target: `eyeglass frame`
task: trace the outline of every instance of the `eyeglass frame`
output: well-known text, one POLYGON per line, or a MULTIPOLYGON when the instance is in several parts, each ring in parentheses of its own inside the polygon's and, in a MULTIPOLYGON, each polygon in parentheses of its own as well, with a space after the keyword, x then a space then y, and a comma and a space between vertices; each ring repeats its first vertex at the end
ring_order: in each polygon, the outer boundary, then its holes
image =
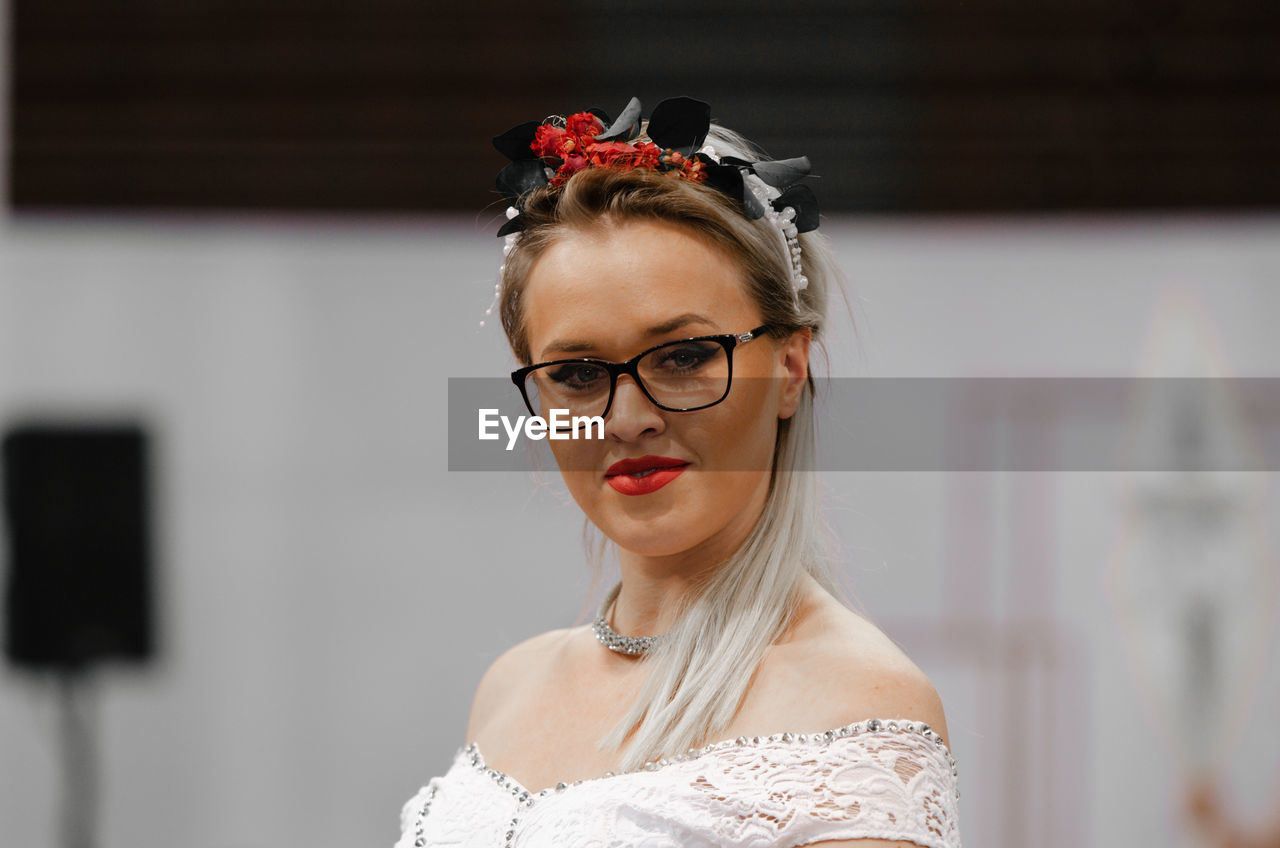
POLYGON ((603 411, 598 414, 602 418, 608 415, 615 397, 618 378, 623 375, 629 375, 646 398, 659 409, 670 412, 689 412, 702 410, 723 402, 728 396, 732 385, 733 367, 733 352, 738 346, 756 339, 775 328, 770 324, 765 324, 746 332, 707 335, 667 341, 653 346, 623 362, 614 362, 586 357, 554 360, 528 365, 511 372, 511 379, 519 389, 526 406, 532 415, 540 415, 540 411, 534 410, 526 389, 526 378, 532 371, 550 366, 577 363, 584 363, 603 367, 608 372, 610 381, 609 396, 603 411), (720 343, 725 349, 728 368, 724 393, 717 400, 696 407, 672 408, 659 403, 648 390, 638 372, 638 362, 655 351, 670 345, 703 341, 720 343))

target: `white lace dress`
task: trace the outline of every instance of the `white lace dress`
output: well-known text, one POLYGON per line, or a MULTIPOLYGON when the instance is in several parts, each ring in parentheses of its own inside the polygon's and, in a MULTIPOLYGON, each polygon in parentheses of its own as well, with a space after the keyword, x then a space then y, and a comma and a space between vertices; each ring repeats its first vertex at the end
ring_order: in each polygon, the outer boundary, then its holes
POLYGON ((533 793, 507 775, 486 765, 475 743, 460 749, 447 773, 423 786, 401 809, 401 837, 393 848, 636 848, 791 848, 825 840, 870 838, 907 841, 926 848, 960 848, 957 817, 958 788, 955 761, 941 739, 924 722, 878 718, 815 734, 783 734, 725 741, 625 773, 584 780, 533 793))

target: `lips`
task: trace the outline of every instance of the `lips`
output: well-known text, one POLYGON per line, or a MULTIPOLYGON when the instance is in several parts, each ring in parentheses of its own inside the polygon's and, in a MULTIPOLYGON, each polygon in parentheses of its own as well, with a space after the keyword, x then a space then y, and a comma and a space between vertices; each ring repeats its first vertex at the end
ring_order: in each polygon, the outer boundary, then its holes
POLYGON ((618 492, 627 495, 642 495, 656 491, 679 476, 690 463, 673 457, 650 456, 620 460, 609 467, 605 473, 606 482, 618 492))
POLYGON ((606 478, 618 475, 636 475, 655 470, 689 465, 687 461, 669 457, 648 455, 643 457, 620 460, 609 467, 605 473, 606 478))

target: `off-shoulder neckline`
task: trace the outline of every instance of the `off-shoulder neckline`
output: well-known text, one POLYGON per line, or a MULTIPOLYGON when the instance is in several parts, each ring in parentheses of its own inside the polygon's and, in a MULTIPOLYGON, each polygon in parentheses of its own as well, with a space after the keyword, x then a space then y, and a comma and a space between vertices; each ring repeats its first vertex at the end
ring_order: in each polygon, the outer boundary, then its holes
POLYGON ((473 741, 458 750, 454 760, 464 759, 479 772, 487 775, 501 788, 509 792, 521 803, 531 806, 536 799, 572 789, 578 786, 616 779, 643 772, 654 772, 674 764, 694 760, 721 750, 777 743, 796 745, 813 744, 822 746, 838 739, 866 733, 916 733, 937 746, 946 757, 954 775, 957 771, 955 759, 942 737, 924 722, 898 718, 888 719, 867 719, 840 727, 813 733, 798 733, 788 732, 752 737, 741 736, 712 743, 700 748, 694 748, 673 757, 649 761, 635 769, 567 782, 563 782, 536 792, 529 789, 511 775, 487 765, 477 743, 473 741))

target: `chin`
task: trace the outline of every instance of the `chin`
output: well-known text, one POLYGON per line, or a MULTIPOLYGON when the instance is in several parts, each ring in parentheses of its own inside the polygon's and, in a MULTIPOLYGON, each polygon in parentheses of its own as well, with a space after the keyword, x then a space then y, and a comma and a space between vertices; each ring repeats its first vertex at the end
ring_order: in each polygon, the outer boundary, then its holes
POLYGON ((702 540, 700 536, 690 535, 686 538, 680 535, 667 532, 660 528, 652 528, 647 532, 635 532, 634 528, 629 528, 625 531, 617 532, 612 528, 601 528, 605 535, 621 548, 639 556, 652 557, 666 557, 681 554, 695 547, 702 540))
POLYGON ((713 517, 676 506, 657 513, 645 514, 648 510, 627 514, 622 509, 604 508, 589 516, 597 528, 622 549, 641 556, 661 557, 679 554, 694 548, 706 539, 708 527, 714 524, 713 517))
MULTIPOLYGON (((587 485, 570 487, 571 493, 590 521, 608 538, 621 548, 639 556, 664 557, 688 552, 727 532, 731 534, 754 499, 752 494, 762 482, 758 472, 722 472, 713 476, 695 471, 687 473, 661 490, 648 495, 630 496, 619 493, 597 478, 587 485)), ((748 533, 751 527, 740 527, 737 532, 748 533)))

